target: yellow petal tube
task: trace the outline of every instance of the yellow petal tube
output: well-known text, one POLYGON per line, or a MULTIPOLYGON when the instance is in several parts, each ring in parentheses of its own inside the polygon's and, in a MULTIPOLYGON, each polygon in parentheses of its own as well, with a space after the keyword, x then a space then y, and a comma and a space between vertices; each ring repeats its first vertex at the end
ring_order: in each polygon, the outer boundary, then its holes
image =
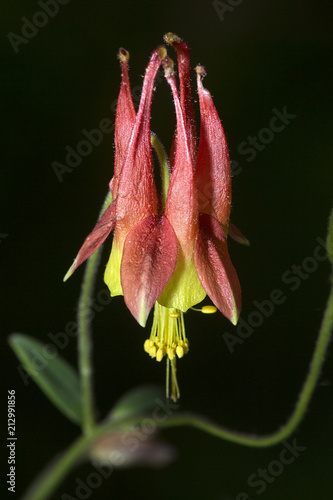
POLYGON ((176 268, 171 278, 165 287, 158 299, 158 303, 167 308, 176 308, 183 312, 185 312, 193 306, 201 302, 205 298, 206 294, 199 280, 195 267, 193 257, 186 258, 179 252, 176 268))
POLYGON ((122 256, 123 248, 123 243, 118 242, 114 237, 113 241, 110 257, 105 270, 104 276, 104 280, 110 291, 111 296, 123 295, 123 293, 120 278, 120 268, 122 256))

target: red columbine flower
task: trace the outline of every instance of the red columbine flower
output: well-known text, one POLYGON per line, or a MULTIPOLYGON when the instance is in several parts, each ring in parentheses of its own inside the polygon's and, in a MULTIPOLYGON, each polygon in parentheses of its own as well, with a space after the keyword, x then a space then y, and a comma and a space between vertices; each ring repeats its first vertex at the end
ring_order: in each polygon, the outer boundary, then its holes
MULTIPOLYGON (((188 351, 188 342, 185 335, 183 313, 204 299, 207 293, 216 307, 235 325, 241 308, 241 291, 237 275, 229 256, 227 246, 231 200, 231 177, 229 153, 224 132, 210 93, 201 84, 206 70, 201 66, 196 67, 201 121, 199 148, 197 149, 195 122, 191 96, 189 50, 187 44, 174 34, 168 33, 165 37, 166 42, 173 45, 177 51, 180 86, 179 98, 172 60, 166 56, 166 49, 161 47, 153 52, 145 74, 139 108, 136 115, 131 97, 128 73, 129 53, 120 48, 119 57, 122 68, 122 82, 117 106, 115 129, 115 170, 110 185, 113 201, 85 241, 65 279, 100 246, 114 228, 114 234, 111 254, 104 277, 112 296, 123 294, 127 306, 140 324, 144 326, 151 308, 155 303, 155 314, 151 336, 145 343, 145 350, 159 361, 166 355, 171 368, 172 396, 175 400, 179 395, 175 364, 176 356, 181 357, 188 351), (171 174, 169 186, 161 201, 154 182, 151 146, 150 118, 152 95, 156 74, 162 63, 174 100, 177 123, 171 154, 171 174)), ((245 239, 235 227, 232 231, 234 238, 246 243, 245 239)))

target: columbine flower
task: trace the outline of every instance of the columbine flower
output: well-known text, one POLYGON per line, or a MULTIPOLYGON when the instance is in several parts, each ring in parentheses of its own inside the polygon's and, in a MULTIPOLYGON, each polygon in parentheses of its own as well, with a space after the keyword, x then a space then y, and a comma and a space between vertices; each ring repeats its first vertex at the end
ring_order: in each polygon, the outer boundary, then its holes
MULTIPOLYGON (((183 313, 203 300, 207 294, 215 305, 233 324, 237 323, 241 307, 241 290, 237 275, 229 256, 227 246, 231 200, 231 175, 229 153, 222 125, 210 94, 201 83, 206 73, 202 65, 196 68, 201 121, 199 146, 197 150, 196 130, 191 96, 189 50, 187 44, 174 34, 168 33, 164 39, 177 50, 180 87, 179 97, 172 60, 167 56, 165 47, 160 47, 153 52, 145 74, 139 108, 136 115, 133 105, 128 75, 128 52, 120 48, 119 57, 122 68, 122 82, 117 106, 115 128, 115 170, 110 185, 113 201, 85 241, 65 279, 100 246, 114 228, 112 249, 104 278, 112 296, 123 295, 127 306, 140 325, 145 326, 151 308, 155 303, 155 313, 151 337, 144 343, 145 350, 159 361, 166 355, 168 372, 171 364, 171 395, 175 400, 179 396, 175 360, 188 352, 188 341, 185 334, 183 313), (175 104, 177 125, 170 157, 170 182, 161 201, 155 186, 151 146, 150 117, 154 80, 161 63, 170 86, 175 104)), ((247 243, 241 232, 232 226, 232 236, 239 241, 247 243)))

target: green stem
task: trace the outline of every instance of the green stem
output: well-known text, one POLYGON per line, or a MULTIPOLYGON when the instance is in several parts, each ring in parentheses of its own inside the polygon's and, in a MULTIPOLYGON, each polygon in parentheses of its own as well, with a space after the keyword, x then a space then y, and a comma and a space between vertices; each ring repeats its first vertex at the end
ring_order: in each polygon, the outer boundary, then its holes
MULTIPOLYGON (((79 368, 82 396, 82 429, 85 434, 89 434, 92 430, 95 424, 94 411, 93 384, 93 373, 91 361, 92 353, 92 349, 91 332, 89 314, 91 306, 96 274, 100 260, 102 249, 102 245, 88 260, 86 266, 82 284, 78 308, 78 346, 79 368)), ((105 200, 100 213, 99 218, 109 206, 112 200, 111 192, 109 192, 105 200)))

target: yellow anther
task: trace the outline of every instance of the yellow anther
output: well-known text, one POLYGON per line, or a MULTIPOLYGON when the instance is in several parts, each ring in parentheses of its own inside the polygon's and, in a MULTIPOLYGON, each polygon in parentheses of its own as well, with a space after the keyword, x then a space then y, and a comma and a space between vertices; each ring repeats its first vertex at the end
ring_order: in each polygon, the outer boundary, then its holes
POLYGON ((180 345, 178 345, 176 349, 176 353, 179 358, 182 358, 184 354, 184 350, 182 346, 180 345))
POLYGON ((203 306, 201 310, 202 313, 207 314, 212 314, 217 312, 217 308, 215 306, 211 305, 206 305, 208 306, 203 306))
POLYGON ((149 351, 149 355, 153 358, 157 356, 156 355, 157 349, 155 345, 151 347, 149 351))
POLYGON ((168 357, 171 361, 172 360, 175 358, 175 349, 170 347, 169 346, 167 350, 168 357))
POLYGON ((165 348, 159 348, 156 354, 156 361, 160 362, 163 358, 165 354, 165 348))
POLYGON ((169 317, 172 318, 178 318, 182 315, 181 314, 180 312, 173 312, 169 314, 169 317))
POLYGON ((144 343, 144 351, 148 353, 150 352, 150 346, 151 348, 150 342, 151 342, 148 338, 144 343))

